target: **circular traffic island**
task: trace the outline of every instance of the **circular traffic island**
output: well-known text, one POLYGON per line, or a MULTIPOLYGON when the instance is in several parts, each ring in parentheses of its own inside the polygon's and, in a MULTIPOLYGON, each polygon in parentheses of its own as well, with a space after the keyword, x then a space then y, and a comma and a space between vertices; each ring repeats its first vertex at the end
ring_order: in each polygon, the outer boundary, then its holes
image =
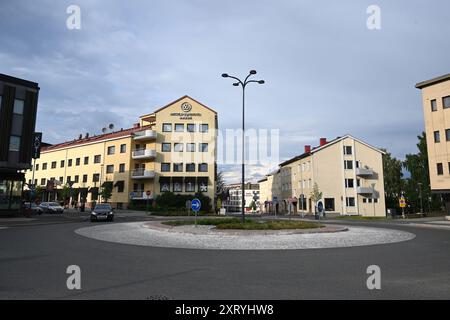
POLYGON ((415 235, 411 233, 393 229, 375 228, 320 224, 314 221, 246 219, 245 224, 236 218, 200 218, 196 221, 191 219, 160 221, 106 224, 78 229, 74 231, 80 235, 99 240, 118 243, 136 245, 158 247, 192 249, 231 250, 271 250, 294 249, 313 249, 360 246, 392 243, 414 239, 415 235))

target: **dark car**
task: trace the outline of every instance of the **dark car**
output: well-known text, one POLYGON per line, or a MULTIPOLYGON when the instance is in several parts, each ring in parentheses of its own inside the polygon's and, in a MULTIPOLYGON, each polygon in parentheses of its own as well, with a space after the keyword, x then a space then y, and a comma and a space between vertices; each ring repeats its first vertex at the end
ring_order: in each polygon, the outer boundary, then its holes
POLYGON ((100 220, 113 221, 114 219, 114 211, 110 204, 108 203, 100 203, 102 204, 97 204, 91 212, 91 214, 90 218, 91 222, 100 220))

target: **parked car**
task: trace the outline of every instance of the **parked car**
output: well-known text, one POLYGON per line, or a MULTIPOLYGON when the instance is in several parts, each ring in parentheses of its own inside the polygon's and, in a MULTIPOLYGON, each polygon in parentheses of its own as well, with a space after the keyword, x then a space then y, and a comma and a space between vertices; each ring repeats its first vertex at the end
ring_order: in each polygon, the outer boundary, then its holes
POLYGON ((42 208, 44 213, 62 213, 64 212, 64 208, 58 203, 54 202, 43 202, 38 206, 41 208, 42 208))
POLYGON ((96 204, 94 208, 91 212, 91 214, 90 218, 91 222, 102 220, 113 221, 114 219, 114 210, 109 203, 99 203, 101 204, 96 204))
MULTIPOLYGON (((31 206, 32 214, 42 214, 44 210, 39 206, 35 203, 31 203, 31 206)), ((25 202, 24 204, 24 208, 30 208, 30 202, 25 202)))

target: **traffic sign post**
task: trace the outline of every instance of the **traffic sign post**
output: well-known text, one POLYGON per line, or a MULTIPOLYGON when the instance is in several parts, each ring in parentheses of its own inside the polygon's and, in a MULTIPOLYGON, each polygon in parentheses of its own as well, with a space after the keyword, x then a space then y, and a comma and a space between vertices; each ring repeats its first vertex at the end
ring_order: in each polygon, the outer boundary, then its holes
POLYGON ((404 209, 406 206, 406 201, 403 195, 403 193, 399 200, 399 205, 402 209, 402 216, 403 220, 405 218, 405 214, 404 209))
POLYGON ((320 221, 320 216, 324 211, 324 205, 322 200, 319 200, 317 203, 317 217, 316 219, 320 221))
POLYGON ((195 198, 191 201, 191 209, 194 211, 195 215, 195 228, 197 225, 197 214, 201 207, 201 201, 199 199, 195 198))
POLYGON ((149 211, 149 200, 151 195, 151 191, 149 190, 147 190, 146 193, 146 204, 147 214, 149 211))

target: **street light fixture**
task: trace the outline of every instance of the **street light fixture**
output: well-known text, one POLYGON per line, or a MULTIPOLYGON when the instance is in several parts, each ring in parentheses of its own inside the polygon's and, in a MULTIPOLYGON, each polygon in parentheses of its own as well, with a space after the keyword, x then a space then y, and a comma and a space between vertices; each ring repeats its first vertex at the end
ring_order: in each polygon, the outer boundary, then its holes
POLYGON ((237 81, 232 86, 242 86, 242 189, 241 187, 242 193, 241 209, 242 211, 242 223, 246 222, 245 221, 245 151, 245 120, 245 87, 250 83, 254 83, 263 84, 266 82, 263 80, 249 80, 249 78, 257 73, 256 70, 250 70, 249 73, 243 81, 236 77, 225 73, 222 74, 222 77, 227 78, 231 78, 237 81))

